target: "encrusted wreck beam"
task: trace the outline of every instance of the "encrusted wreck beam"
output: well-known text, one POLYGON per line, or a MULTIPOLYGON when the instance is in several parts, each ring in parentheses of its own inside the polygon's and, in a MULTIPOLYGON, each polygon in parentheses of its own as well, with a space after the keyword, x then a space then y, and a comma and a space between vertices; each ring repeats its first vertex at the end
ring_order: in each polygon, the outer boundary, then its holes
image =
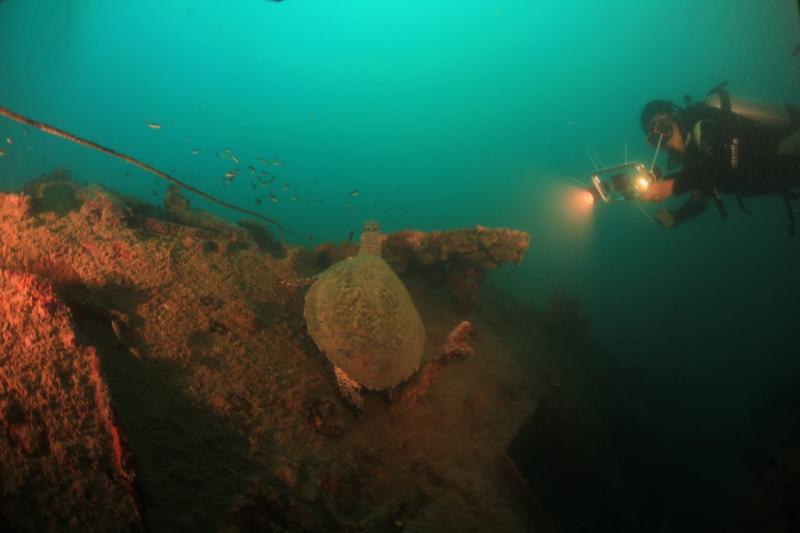
MULTIPOLYGON (((382 255, 397 273, 403 275, 418 275, 435 285, 446 285, 449 289, 455 306, 467 311, 474 304, 487 272, 495 269, 505 263, 517 264, 521 261, 530 244, 530 236, 527 232, 506 228, 490 228, 479 225, 472 228, 425 232, 417 230, 404 230, 383 235, 382 255)), ((332 243, 322 243, 313 250, 314 261, 318 267, 324 268, 337 261, 353 255, 357 252, 357 244, 348 241, 338 246, 332 243)))
POLYGON ((384 258, 400 273, 419 268, 425 268, 440 264, 467 263, 471 266, 483 270, 492 270, 504 263, 519 263, 530 244, 530 236, 527 232, 505 228, 491 228, 478 225, 473 228, 441 231, 424 232, 416 230, 405 230, 385 235, 382 250, 384 258))
POLYGON ((505 228, 490 228, 478 225, 473 228, 444 231, 423 232, 414 230, 402 231, 386 235, 383 244, 383 255, 398 273, 418 273, 433 281, 442 281, 447 285, 456 307, 466 310, 472 307, 478 296, 479 290, 487 272, 495 269, 504 263, 520 263, 530 244, 530 236, 527 232, 505 228))
POLYGON ((33 275, 0 269, 0 494, 0 530, 76 529, 141 531, 142 519, 134 471, 124 437, 119 428, 100 367, 100 358, 93 347, 80 345, 74 330, 71 312, 59 298, 50 282, 33 275))

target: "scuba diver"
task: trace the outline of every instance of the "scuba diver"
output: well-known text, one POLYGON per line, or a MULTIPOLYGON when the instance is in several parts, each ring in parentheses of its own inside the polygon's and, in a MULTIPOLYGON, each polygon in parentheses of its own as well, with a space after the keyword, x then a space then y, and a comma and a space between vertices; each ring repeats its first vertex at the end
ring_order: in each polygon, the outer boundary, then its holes
POLYGON ((747 196, 777 194, 783 196, 790 224, 789 233, 794 235, 794 212, 790 201, 799 197, 792 189, 800 186, 800 110, 791 104, 768 106, 733 97, 727 92, 723 83, 713 89, 703 103, 694 103, 686 96, 686 108, 681 108, 667 100, 652 100, 642 109, 640 121, 648 143, 657 150, 664 149, 669 153, 668 169, 680 168, 655 181, 638 198, 658 203, 670 197, 691 193, 688 202, 676 209, 662 209, 653 217, 662 227, 674 227, 705 212, 709 200, 713 200, 723 218, 728 215, 720 195, 734 194, 741 209, 750 215, 742 199, 747 196))
MULTIPOLYGON (((798 41, 796 46, 793 52, 793 55, 797 56, 800 52, 800 38, 798 38, 798 41)), ((800 14, 800 0, 798 0, 798 14, 800 14)))

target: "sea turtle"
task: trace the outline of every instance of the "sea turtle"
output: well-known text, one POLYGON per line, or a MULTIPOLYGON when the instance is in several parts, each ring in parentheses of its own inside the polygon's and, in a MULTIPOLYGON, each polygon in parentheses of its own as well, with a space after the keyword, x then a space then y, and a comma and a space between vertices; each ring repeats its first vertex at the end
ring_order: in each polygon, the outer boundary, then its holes
POLYGON ((381 256, 381 236, 379 222, 365 222, 362 228, 361 245, 357 255, 335 264, 318 276, 305 296, 304 311, 308 331, 318 347, 333 363, 338 386, 345 399, 359 412, 364 408, 359 389, 384 390, 392 388, 415 373, 420 367, 425 341, 425 329, 421 318, 404 284, 381 256))

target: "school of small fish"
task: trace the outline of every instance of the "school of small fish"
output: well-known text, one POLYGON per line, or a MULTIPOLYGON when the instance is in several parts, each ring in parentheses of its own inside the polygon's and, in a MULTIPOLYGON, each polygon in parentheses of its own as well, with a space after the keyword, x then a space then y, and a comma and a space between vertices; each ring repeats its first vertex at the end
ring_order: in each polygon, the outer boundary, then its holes
MULTIPOLYGON (((254 164, 247 164, 247 168, 251 177, 250 183, 252 190, 257 191, 263 188, 269 188, 268 192, 263 196, 255 195, 254 202, 261 207, 266 199, 273 203, 278 203, 279 199, 273 190, 272 186, 279 174, 270 173, 269 168, 282 168, 286 166, 283 160, 277 157, 271 159, 260 157, 254 160, 265 168, 258 169, 254 164)), ((221 159, 230 161, 236 165, 240 164, 241 160, 231 148, 225 148, 215 154, 221 159)), ((240 173, 240 168, 237 166, 225 172, 222 179, 224 187, 234 183, 240 173)), ((154 130, 162 130, 162 124, 157 122, 144 122, 148 128, 154 130)), ((353 199, 359 197, 360 193, 356 188, 347 193, 347 199, 353 199)), ((293 187, 289 181, 283 181, 279 190, 288 191, 293 187)), ((384 213, 393 212, 402 213, 406 210, 401 207, 384 209, 384 213)), ((305 197, 304 202, 310 204, 314 203, 319 204, 323 203, 322 199, 313 199, 305 197)), ((191 148, 191 155, 196 156, 204 151, 200 148, 191 148)), ((159 183, 154 183, 151 192, 154 197, 160 194, 156 187, 159 183)), ((14 146, 14 140, 10 136, 5 138, 6 145, 14 146)), ((288 198, 292 201, 298 201, 302 198, 295 193, 288 198)), ((353 210, 353 205, 349 203, 344 203, 343 208, 348 211, 353 210)), ((9 153, 0 147, 0 158, 6 157, 9 153)), ((305 238, 310 241, 316 240, 316 235, 306 235, 305 238)), ((180 174, 180 177, 201 178, 197 175, 188 175, 180 174)), ((293 236, 297 233, 290 228, 288 234, 293 236)), ((25 129, 22 135, 27 137, 29 131, 25 129)), ((373 202, 372 207, 378 207, 378 202, 373 202)), ((170 169, 170 173, 177 174, 175 169, 170 169)), ((126 170, 125 175, 130 177, 130 172, 126 170)), ((319 178, 315 181, 319 184, 319 178)))

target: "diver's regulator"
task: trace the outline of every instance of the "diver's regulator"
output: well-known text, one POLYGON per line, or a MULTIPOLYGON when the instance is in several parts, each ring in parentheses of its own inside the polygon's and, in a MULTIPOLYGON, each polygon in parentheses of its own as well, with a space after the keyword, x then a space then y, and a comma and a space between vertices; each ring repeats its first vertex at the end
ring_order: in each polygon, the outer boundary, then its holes
POLYGON ((589 190, 593 196, 598 197, 607 203, 623 200, 635 200, 657 180, 660 173, 658 168, 649 169, 643 164, 639 162, 631 162, 600 169, 591 175, 591 182, 594 188, 589 190))

